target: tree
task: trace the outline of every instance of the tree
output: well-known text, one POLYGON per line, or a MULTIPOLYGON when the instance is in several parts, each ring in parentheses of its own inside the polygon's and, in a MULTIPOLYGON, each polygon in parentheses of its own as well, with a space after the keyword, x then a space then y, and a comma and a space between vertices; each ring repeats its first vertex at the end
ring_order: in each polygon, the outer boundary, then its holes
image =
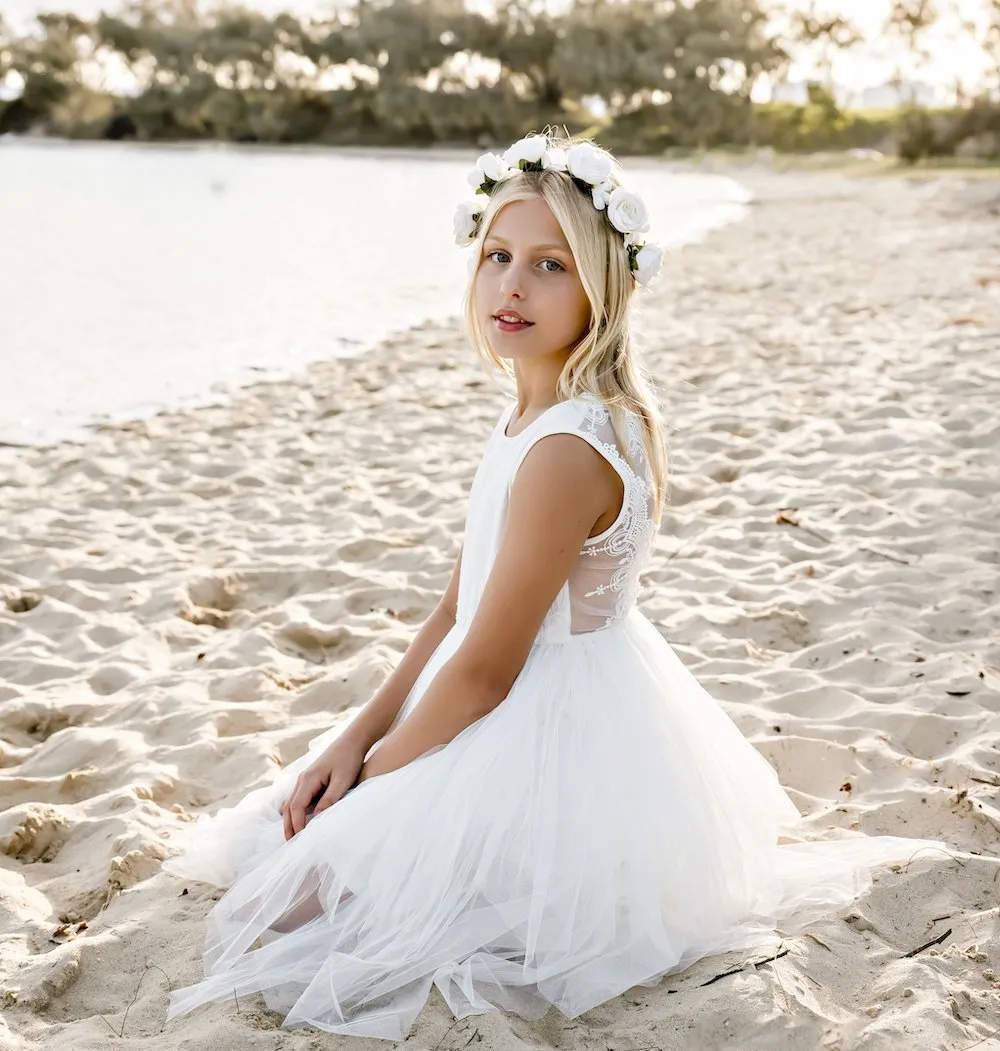
POLYGON ((587 94, 605 98, 615 121, 639 114, 626 148, 654 148, 664 142, 708 144, 747 140, 752 121, 750 92, 757 78, 788 61, 755 0, 580 0, 558 13, 541 0, 501 0, 491 16, 465 6, 466 0, 363 0, 314 20, 285 13, 270 17, 241 4, 199 10, 196 0, 127 0, 125 7, 87 22, 68 15, 46 15, 30 37, 2 44, 0 63, 28 78, 17 128, 59 117, 52 129, 73 134, 81 124, 93 135, 117 121, 145 139, 214 138, 226 140, 407 142, 456 141, 496 143, 550 123, 580 128, 593 122, 580 103, 587 94), (135 77, 135 91, 126 96, 96 95, 81 82, 82 63, 93 55, 120 59, 135 77), (496 82, 470 83, 465 74, 476 59, 499 70, 496 82), (332 70, 351 74, 333 91, 324 76, 332 70))
POLYGON ((5 75, 13 73, 19 76, 23 84, 17 104, 21 114, 20 121, 41 122, 49 120, 58 106, 73 92, 80 89, 79 66, 81 54, 89 49, 89 26, 75 15, 67 13, 39 14, 36 19, 37 29, 29 36, 7 40, 3 48, 5 75))
MULTIPOLYGON (((924 34, 937 20, 939 16, 936 0, 893 0, 884 27, 887 35, 902 42, 911 55, 916 57, 918 67, 928 56, 922 45, 924 34)), ((897 64, 893 80, 901 97, 903 77, 901 64, 897 64)), ((912 104, 916 99, 910 99, 912 104)))
POLYGON ((793 39, 819 51, 818 65, 824 86, 832 86, 834 57, 838 52, 847 51, 858 45, 863 39, 862 33, 850 19, 840 15, 823 14, 819 12, 816 2, 812 0, 807 10, 793 12, 791 30, 793 39))

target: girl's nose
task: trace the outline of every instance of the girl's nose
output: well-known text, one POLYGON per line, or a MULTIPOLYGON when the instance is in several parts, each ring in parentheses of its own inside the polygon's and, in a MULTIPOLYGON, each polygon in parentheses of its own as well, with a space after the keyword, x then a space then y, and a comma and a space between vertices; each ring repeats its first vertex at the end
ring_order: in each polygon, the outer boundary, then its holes
POLYGON ((523 282, 520 270, 516 265, 510 265, 505 269, 500 287, 500 294, 505 298, 523 298, 523 282))

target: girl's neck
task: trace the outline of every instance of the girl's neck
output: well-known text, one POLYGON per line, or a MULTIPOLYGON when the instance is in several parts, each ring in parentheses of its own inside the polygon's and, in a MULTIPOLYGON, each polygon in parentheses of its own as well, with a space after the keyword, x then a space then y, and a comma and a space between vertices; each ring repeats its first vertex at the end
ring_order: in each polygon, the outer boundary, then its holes
POLYGON ((562 400, 557 393, 558 380, 563 370, 564 362, 558 362, 557 367, 535 369, 531 375, 524 375, 526 371, 515 366, 516 392, 518 416, 533 415, 548 408, 562 400))

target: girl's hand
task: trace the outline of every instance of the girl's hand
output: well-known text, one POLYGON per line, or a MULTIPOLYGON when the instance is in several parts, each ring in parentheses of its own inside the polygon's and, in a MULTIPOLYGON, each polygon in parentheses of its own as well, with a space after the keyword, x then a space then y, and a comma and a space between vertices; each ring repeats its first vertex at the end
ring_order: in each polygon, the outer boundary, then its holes
POLYGON ((299 775, 292 793, 281 805, 279 809, 283 817, 284 831, 286 842, 303 829, 310 818, 328 808, 341 799, 354 786, 364 761, 366 750, 344 739, 339 739, 332 744, 307 768, 299 775))

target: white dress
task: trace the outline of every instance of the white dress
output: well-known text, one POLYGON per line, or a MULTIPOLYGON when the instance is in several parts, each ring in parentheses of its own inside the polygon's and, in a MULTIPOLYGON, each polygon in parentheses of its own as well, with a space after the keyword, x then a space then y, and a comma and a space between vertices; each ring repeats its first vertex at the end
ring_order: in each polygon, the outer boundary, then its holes
POLYGON ((260 991, 288 1026, 309 1025, 337 1033, 403 1040, 434 983, 457 1018, 499 1007, 536 1019, 554 1005, 570 1019, 638 984, 647 985, 711 952, 776 946, 776 928, 788 934, 852 901, 871 885, 870 866, 910 860, 917 850, 948 847, 943 841, 850 834, 819 842, 786 842, 800 816, 774 772, 636 606, 639 578, 652 544, 651 491, 639 420, 626 414, 627 458, 618 446, 606 406, 589 398, 559 402, 511 438, 505 433, 515 405, 504 411, 488 442, 470 491, 456 621, 413 686, 398 718, 412 710, 439 668, 456 650, 469 627, 500 543, 513 475, 534 441, 556 432, 576 433, 608 459, 624 481, 625 497, 619 518, 605 533, 587 540, 576 568, 549 610, 521 671, 503 703, 449 742, 394 772, 366 780, 285 843, 278 809, 300 773, 343 729, 323 733, 269 785, 249 793, 236 806, 192 824, 179 842, 184 852, 163 865, 173 874, 230 888, 209 913, 202 982, 172 993, 169 1018, 209 1001, 260 991), (313 902, 312 918, 279 934, 286 910, 313 902))

